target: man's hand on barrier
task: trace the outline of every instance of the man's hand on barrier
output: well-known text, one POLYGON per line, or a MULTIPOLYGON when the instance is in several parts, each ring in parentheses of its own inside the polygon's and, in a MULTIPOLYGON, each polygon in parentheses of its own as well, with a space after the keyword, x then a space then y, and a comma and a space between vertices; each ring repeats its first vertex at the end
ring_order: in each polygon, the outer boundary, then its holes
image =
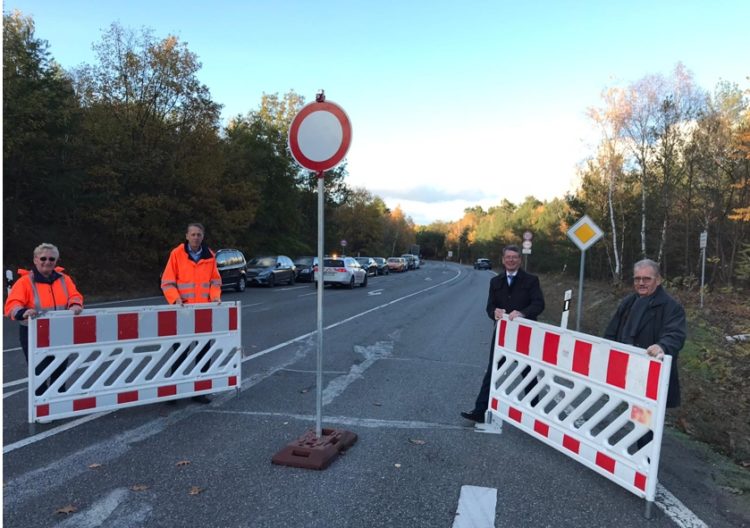
POLYGON ((500 308, 495 308, 494 314, 495 318, 496 321, 501 319, 505 313, 505 310, 500 308))
POLYGON ((657 344, 649 346, 646 350, 648 355, 655 358, 659 360, 663 359, 665 354, 662 348, 657 344))
POLYGON ((23 314, 23 319, 30 319, 38 315, 36 310, 32 308, 26 310, 23 314))
POLYGON ((82 312, 83 308, 81 305, 73 305, 70 307, 70 311, 75 315, 79 315, 82 312))
POLYGON ((513 310, 508 316, 511 321, 518 317, 524 317, 524 314, 521 312, 517 310, 513 310))

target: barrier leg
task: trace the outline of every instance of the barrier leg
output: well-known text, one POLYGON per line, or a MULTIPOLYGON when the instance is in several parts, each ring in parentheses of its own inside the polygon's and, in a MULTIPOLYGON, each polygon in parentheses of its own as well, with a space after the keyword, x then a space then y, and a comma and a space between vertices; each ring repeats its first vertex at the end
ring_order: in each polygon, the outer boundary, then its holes
POLYGON ((646 519, 651 520, 652 518, 652 509, 654 502, 655 501, 650 501, 646 500, 645 510, 644 512, 644 516, 646 519))

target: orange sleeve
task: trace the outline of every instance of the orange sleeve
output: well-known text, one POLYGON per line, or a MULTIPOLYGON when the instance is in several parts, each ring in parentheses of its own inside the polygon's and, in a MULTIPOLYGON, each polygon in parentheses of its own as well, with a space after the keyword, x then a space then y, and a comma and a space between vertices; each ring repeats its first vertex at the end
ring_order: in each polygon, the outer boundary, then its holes
POLYGON ((33 308, 34 304, 30 281, 26 275, 17 280, 12 287, 5 304, 4 311, 5 316, 15 320, 15 315, 20 309, 29 308, 33 308))
POLYGON ((67 290, 69 295, 67 305, 68 310, 72 305, 79 305, 83 308, 83 296, 78 290, 74 282, 70 276, 64 274, 63 278, 66 282, 67 290))
POLYGON ((161 278, 161 287, 168 304, 175 304, 180 298, 179 292, 177 286, 178 266, 179 268, 175 249, 171 253, 161 278))

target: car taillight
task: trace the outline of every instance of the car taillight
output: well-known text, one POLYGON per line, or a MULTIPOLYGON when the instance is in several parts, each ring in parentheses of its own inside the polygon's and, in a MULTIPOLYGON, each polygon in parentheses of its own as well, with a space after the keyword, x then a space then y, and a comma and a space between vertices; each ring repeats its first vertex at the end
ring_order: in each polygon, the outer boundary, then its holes
POLYGON ((348 270, 345 268, 335 268, 334 271, 340 273, 345 272, 348 270))

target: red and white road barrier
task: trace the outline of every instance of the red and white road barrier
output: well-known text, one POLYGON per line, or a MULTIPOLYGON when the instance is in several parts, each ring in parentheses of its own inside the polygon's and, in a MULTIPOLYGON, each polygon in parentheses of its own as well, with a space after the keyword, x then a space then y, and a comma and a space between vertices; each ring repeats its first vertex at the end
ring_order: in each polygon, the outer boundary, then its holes
POLYGON ((241 386, 241 349, 240 302, 183 305, 183 307, 155 306, 86 310, 76 317, 67 311, 46 313, 30 321, 29 344, 29 422, 46 422, 62 418, 235 389, 241 386))
POLYGON ((489 418, 497 417, 519 428, 648 501, 647 513, 655 498, 658 467, 663 430, 671 357, 667 356, 661 361, 649 357, 644 350, 558 327, 523 319, 510 320, 506 317, 497 323, 490 395, 489 418), (654 437, 639 450, 637 442, 650 431, 654 437))

